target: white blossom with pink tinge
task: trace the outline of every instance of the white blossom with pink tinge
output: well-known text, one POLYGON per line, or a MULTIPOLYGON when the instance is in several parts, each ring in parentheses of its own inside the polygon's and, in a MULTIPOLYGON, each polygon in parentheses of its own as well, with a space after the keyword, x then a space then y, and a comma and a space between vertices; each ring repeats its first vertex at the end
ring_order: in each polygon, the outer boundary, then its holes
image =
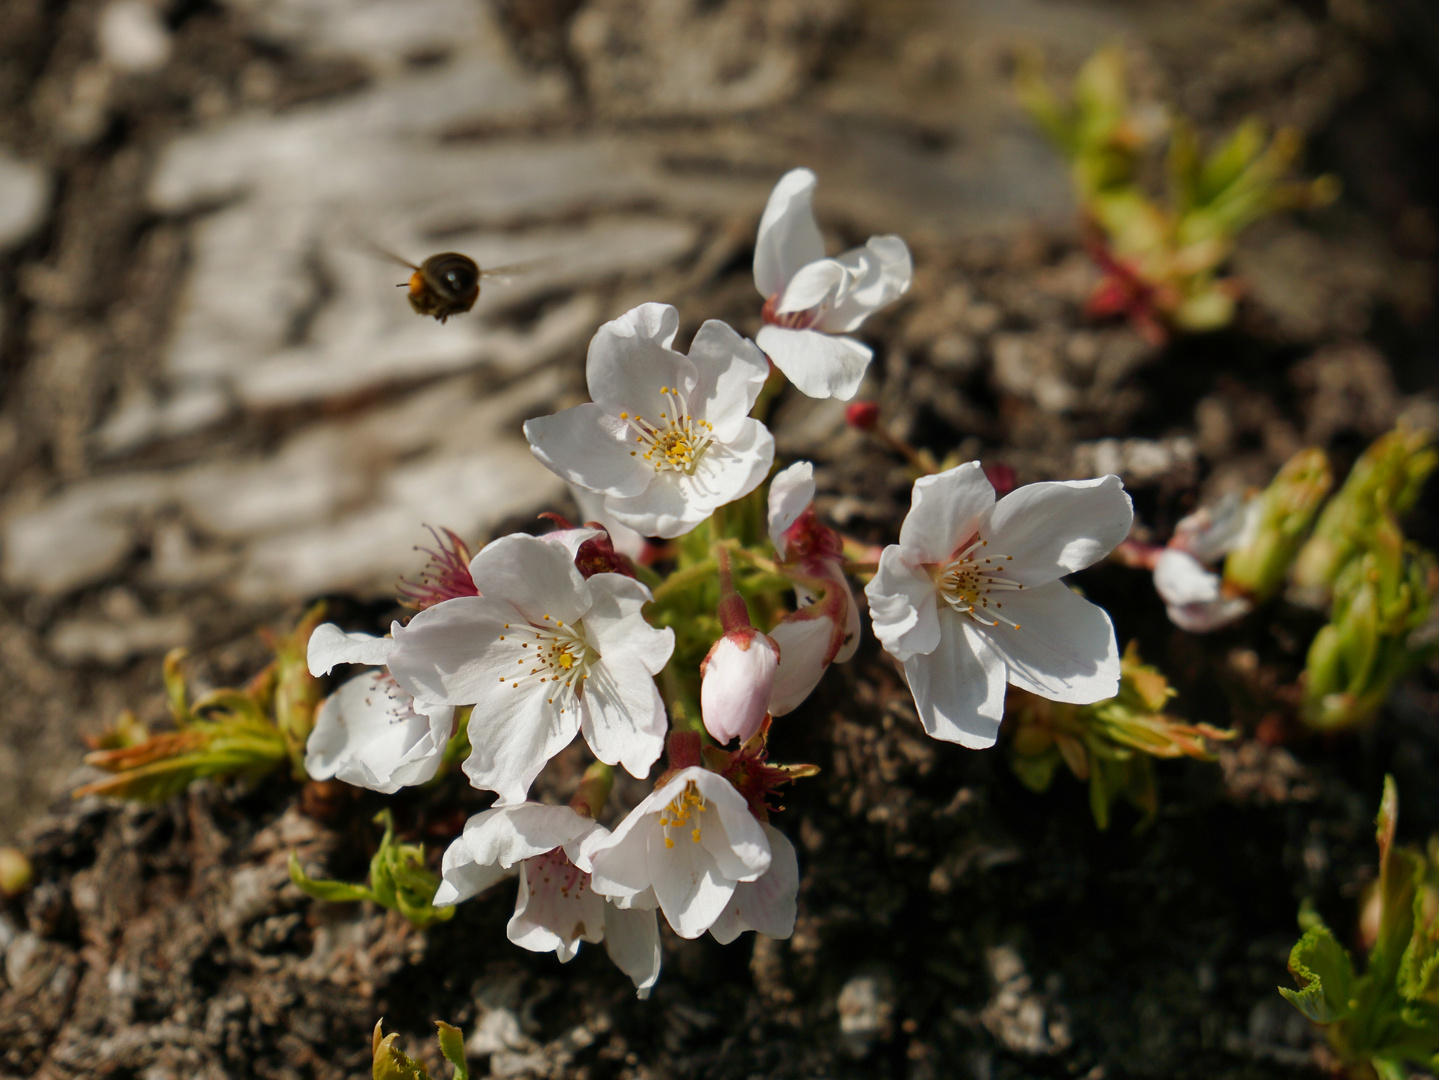
POLYGON ((453 705, 474 704, 468 728, 473 753, 462 767, 474 786, 499 793, 501 805, 522 802, 544 764, 581 732, 597 758, 644 778, 661 752, 668 718, 654 681, 675 647, 673 630, 652 628, 640 612, 653 598, 647 586, 619 573, 598 573, 586 579, 573 563, 578 546, 598 532, 573 528, 541 537, 515 534, 493 541, 475 556, 469 567, 480 596, 453 598, 420 612, 405 626, 396 625, 388 666, 399 684, 421 702, 453 705))
POLYGON ((603 496, 606 515, 646 536, 672 538, 691 531, 721 506, 752 492, 767 476, 773 457, 773 438, 763 424, 749 416, 767 376, 769 366, 760 350, 721 321, 707 320, 696 333, 687 356, 670 348, 678 331, 678 313, 670 304, 646 303, 603 325, 591 341, 585 371, 592 402, 525 422, 524 431, 535 457, 567 482, 603 496))
POLYGON ((1255 498, 1245 502, 1232 493, 1211 507, 1201 508, 1180 521, 1168 545, 1154 560, 1153 579, 1156 590, 1165 603, 1168 616, 1180 628, 1193 633, 1208 632, 1236 622, 1253 610, 1253 602, 1246 596, 1225 594, 1221 575, 1209 569, 1210 564, 1218 563, 1230 551, 1246 545, 1258 524, 1259 501, 1255 498))
MULTIPOLYGON (((322 702, 306 745, 305 770, 315 780, 334 779, 387 794, 429 781, 436 773, 454 726, 453 706, 420 703, 402 689, 388 672, 377 668, 349 679, 322 702)), ((307 647, 310 672, 319 677, 341 663, 385 665, 395 646, 393 638, 347 633, 329 622, 314 628, 307 647)))
POLYGON ((772 866, 772 850, 768 835, 752 814, 744 797, 723 777, 698 765, 681 769, 633 809, 609 836, 587 841, 580 852, 592 870, 592 887, 624 908, 660 908, 673 929, 684 938, 698 938, 720 920, 741 883, 758 881, 772 866))
POLYGON ((527 803, 484 811, 468 820, 461 835, 447 849, 442 862, 442 881, 432 902, 437 908, 465 901, 513 874, 520 878, 515 910, 506 928, 510 942, 534 952, 554 952, 562 964, 576 956, 581 942, 604 943, 613 962, 634 981, 640 999, 646 998, 659 975, 661 959, 656 915, 653 909, 618 907, 593 890, 590 874, 579 866, 582 843, 610 835, 604 827, 570 807, 527 803))
POLYGON ((1132 522, 1132 505, 1117 475, 1082 481, 1029 484, 995 502, 994 489, 976 461, 916 481, 911 508, 901 527, 900 542, 883 549, 877 573, 866 588, 874 630, 884 648, 902 663, 924 729, 932 736, 976 749, 994 745, 1003 714, 1006 682, 1049 699, 1085 705, 1116 695, 1121 663, 1109 615, 1068 588, 1060 579, 1101 559, 1126 537, 1132 522))
POLYGON ((765 300, 762 327, 755 340, 777 367, 804 395, 848 400, 855 395, 872 357, 871 349, 848 335, 859 328, 868 316, 908 291, 912 277, 912 259, 903 239, 893 235, 873 236, 865 245, 833 258, 825 258, 823 240, 813 213, 812 199, 817 180, 813 171, 799 167, 782 176, 772 192, 758 228, 753 270, 756 287, 765 300))

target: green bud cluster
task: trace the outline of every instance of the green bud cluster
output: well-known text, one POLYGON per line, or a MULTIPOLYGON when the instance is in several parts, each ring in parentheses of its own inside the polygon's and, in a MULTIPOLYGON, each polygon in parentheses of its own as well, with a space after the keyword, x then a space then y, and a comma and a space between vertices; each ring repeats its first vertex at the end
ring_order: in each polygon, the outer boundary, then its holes
POLYGON ((1338 183, 1332 176, 1305 182, 1285 180, 1303 148, 1297 132, 1284 128, 1270 139, 1262 122, 1251 117, 1206 156, 1191 124, 1180 115, 1134 105, 1129 98, 1124 52, 1112 45, 1095 53, 1079 70, 1069 102, 1060 101, 1047 84, 1037 57, 1022 58, 1016 81, 1021 103, 1072 164, 1073 180, 1085 218, 1095 232, 1096 256, 1106 277, 1090 301, 1099 314, 1123 314, 1156 337, 1168 331, 1200 332, 1225 327, 1232 319, 1240 286, 1220 273, 1242 231, 1260 218, 1285 210, 1326 205, 1338 196, 1338 183), (1166 192, 1158 199, 1145 189, 1149 151, 1168 136, 1166 192))
POLYGON ((305 656, 309 635, 324 615, 318 604, 305 615, 292 633, 269 638, 275 658, 243 689, 218 689, 192 701, 181 668, 184 650, 173 650, 164 661, 164 679, 174 730, 152 733, 129 712, 123 713, 112 728, 93 743, 95 751, 86 757, 87 763, 116 775, 78 788, 74 796, 98 794, 153 803, 178 795, 196 780, 217 777, 259 778, 289 762, 294 775, 303 777, 303 753, 320 696, 320 683, 309 674, 305 656))
POLYGON ((1365 936, 1373 939, 1362 975, 1358 972, 1353 959, 1319 917, 1307 908, 1300 913, 1304 934, 1291 952, 1289 968, 1301 988, 1278 991, 1309 1019, 1322 1026, 1331 1048, 1352 1075, 1376 1076, 1383 1080, 1407 1080, 1413 1069, 1433 1071, 1439 1066, 1439 837, 1431 840, 1427 854, 1393 845, 1397 817, 1397 791, 1392 777, 1386 777, 1376 834, 1380 853, 1379 878, 1366 906, 1367 921, 1378 928, 1365 936))
POLYGON ((1326 730, 1354 726, 1374 717, 1394 682, 1433 655, 1435 643, 1421 641, 1439 585, 1439 572, 1432 554, 1404 539, 1398 517, 1414 505, 1427 478, 1439 460, 1429 434, 1402 426, 1376 440, 1357 461, 1344 485, 1326 507, 1294 564, 1293 578, 1299 597, 1330 601, 1330 621, 1314 638, 1306 661, 1303 713, 1309 725, 1326 730))
POLYGON ((289 859, 289 871, 292 882, 309 896, 323 901, 344 903, 369 900, 388 910, 398 911, 416 927, 421 928, 453 918, 455 907, 437 908, 431 903, 440 884, 440 877, 426 866, 423 845, 395 843, 392 812, 387 807, 373 819, 385 829, 382 840, 370 863, 368 885, 312 878, 306 875, 296 855, 292 852, 289 859))

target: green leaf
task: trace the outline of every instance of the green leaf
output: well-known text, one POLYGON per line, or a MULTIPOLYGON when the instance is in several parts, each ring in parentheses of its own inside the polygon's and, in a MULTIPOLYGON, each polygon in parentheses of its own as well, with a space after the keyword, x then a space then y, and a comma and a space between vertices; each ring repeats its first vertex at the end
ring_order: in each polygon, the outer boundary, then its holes
POLYGON ((464 1038, 460 1029, 441 1021, 436 1021, 438 1043, 442 1054, 454 1067, 454 1080, 468 1080, 468 1073, 465 1056, 464 1038))
POLYGON ((429 1080, 429 1075, 423 1064, 415 1061, 393 1046, 398 1033, 382 1036, 381 1020, 375 1026, 373 1037, 373 1061, 372 1072, 373 1080, 429 1080))
POLYGON ((1297 991, 1279 987, 1280 994, 1310 1019, 1319 1023, 1330 1023, 1349 1015, 1355 974, 1351 959, 1326 926, 1320 923, 1306 932, 1290 953, 1289 969, 1302 988, 1297 991))
POLYGON ((1049 788, 1061 759, 1057 750, 1051 747, 1044 754, 1035 756, 1013 755, 1010 764, 1015 775, 1026 787, 1037 793, 1042 793, 1049 788))
POLYGON ((1421 864, 1412 852, 1397 848, 1393 844, 1398 814, 1397 789, 1392 776, 1386 776, 1380 810, 1376 820, 1376 838, 1380 851, 1379 887, 1380 891, 1380 919, 1377 939, 1368 961, 1367 972, 1385 986, 1395 983, 1401 961, 1413 934, 1416 879, 1421 864))
POLYGON ((289 874, 292 881, 299 889, 313 898, 329 902, 355 902, 368 899, 375 899, 374 894, 368 889, 361 885, 331 880, 312 879, 305 874, 296 854, 292 851, 289 857, 289 874))

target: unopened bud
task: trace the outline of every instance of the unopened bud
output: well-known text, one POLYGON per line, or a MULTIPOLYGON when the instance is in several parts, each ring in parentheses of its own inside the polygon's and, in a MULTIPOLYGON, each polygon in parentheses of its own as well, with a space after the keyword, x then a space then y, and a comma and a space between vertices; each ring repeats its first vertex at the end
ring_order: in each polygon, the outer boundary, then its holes
POLYGON ((1011 466, 1001 463, 982 465, 982 470, 994 489, 996 498, 1001 498, 1013 491, 1017 486, 1017 475, 1011 466))
POLYGON ((1323 451, 1312 448, 1301 451, 1284 464, 1267 489, 1258 496, 1250 526, 1226 559, 1223 576, 1226 585, 1258 604, 1277 591, 1332 482, 1330 466, 1323 451))
POLYGON ((852 427, 865 432, 874 430, 878 423, 881 408, 877 402, 869 401, 857 401, 851 403, 847 406, 845 414, 846 422, 852 427))
POLYGON ((737 737, 743 742, 758 730, 766 716, 779 662, 779 648, 770 637, 752 629, 728 632, 716 642, 702 664, 701 713, 706 729, 722 746, 737 737))

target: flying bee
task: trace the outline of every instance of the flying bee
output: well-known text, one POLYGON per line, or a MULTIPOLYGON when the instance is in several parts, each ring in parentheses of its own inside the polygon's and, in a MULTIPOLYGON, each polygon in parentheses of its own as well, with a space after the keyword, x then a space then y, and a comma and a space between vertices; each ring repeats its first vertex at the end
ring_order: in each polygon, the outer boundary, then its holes
POLYGON ((407 287, 409 303, 416 314, 432 316, 443 324, 451 316, 471 311, 480 294, 482 278, 507 278, 528 267, 511 266, 482 270, 474 260, 460 253, 448 252, 432 255, 417 265, 385 249, 375 249, 391 261, 410 268, 413 272, 407 282, 398 283, 397 287, 407 287))

